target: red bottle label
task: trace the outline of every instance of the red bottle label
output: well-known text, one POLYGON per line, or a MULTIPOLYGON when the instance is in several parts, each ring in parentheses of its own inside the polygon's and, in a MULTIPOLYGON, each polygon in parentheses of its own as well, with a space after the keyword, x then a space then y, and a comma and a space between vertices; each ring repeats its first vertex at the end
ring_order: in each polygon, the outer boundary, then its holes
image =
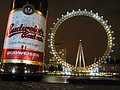
POLYGON ((23 63, 30 64, 41 65, 43 64, 44 50, 45 42, 46 20, 44 16, 43 16, 41 12, 37 11, 36 12, 32 6, 32 8, 28 7, 32 5, 29 5, 25 7, 24 8, 23 10, 19 9, 11 11, 10 15, 9 16, 7 28, 4 42, 3 53, 2 57, 3 63, 23 63))

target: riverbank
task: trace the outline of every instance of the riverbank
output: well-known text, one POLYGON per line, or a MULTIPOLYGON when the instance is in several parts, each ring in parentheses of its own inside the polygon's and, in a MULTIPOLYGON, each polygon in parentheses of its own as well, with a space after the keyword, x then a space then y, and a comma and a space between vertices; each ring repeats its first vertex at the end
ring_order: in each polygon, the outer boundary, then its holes
POLYGON ((11 81, 13 82, 9 81, 4 81, 0 80, 0 90, 120 90, 120 86, 112 85, 86 85, 72 84, 70 84, 66 83, 68 84, 63 83, 65 84, 61 83, 62 84, 58 83, 60 84, 56 83, 48 83, 34 82, 23 82, 11 81))
MULTIPOLYGON (((92 82, 91 84, 91 80, 92 79, 85 78, 77 78, 77 80, 81 80, 83 81, 75 81, 75 77, 74 80, 74 82, 73 83, 69 83, 67 82, 66 84, 66 82, 69 77, 57 76, 55 76, 47 75, 43 77, 41 81, 9 81, 1 80, 0 78, 0 90, 120 90, 120 84, 111 84, 111 85, 104 83, 105 81, 97 83, 96 82, 97 82, 96 80, 95 83, 93 83, 95 81, 93 81, 92 82), (81 83, 79 82, 84 82, 84 79, 85 80, 86 80, 85 82, 87 82, 87 83, 81 83), (101 83, 103 84, 100 84, 101 83)), ((94 80, 93 78, 92 81, 93 79, 94 80)))

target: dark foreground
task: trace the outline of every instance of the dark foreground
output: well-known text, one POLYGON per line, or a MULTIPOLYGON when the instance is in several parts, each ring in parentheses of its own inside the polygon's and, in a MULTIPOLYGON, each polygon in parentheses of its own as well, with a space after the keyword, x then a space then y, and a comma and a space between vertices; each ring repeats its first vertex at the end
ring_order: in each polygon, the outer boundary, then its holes
MULTIPOLYGON (((64 81, 63 77, 55 76, 56 77, 52 76, 47 76, 45 77, 44 77, 43 81, 39 82, 41 81, 9 81, 1 80, 0 78, 0 90, 120 90, 120 84, 115 84, 115 83, 110 85, 106 83, 102 82, 102 83, 104 84, 100 84, 101 82, 99 83, 92 83, 94 82, 93 80, 91 84, 90 84, 91 81, 87 81, 90 83, 83 83, 82 84, 78 82, 79 83, 73 82, 75 83, 61 83, 57 81, 65 82, 64 81), (51 81, 48 81, 49 80, 51 81), (57 82, 59 83, 56 83, 57 82)), ((83 81, 85 80, 86 82, 86 79, 82 80, 83 79, 78 79, 83 81)), ((66 82, 66 79, 65 80, 66 82)))
POLYGON ((48 83, 34 82, 21 82, 13 81, 15 82, 11 81, 13 82, 9 81, 4 81, 0 80, 0 90, 120 90, 120 86, 118 85, 86 85, 72 84, 61 84, 63 83, 59 84, 57 84, 51 83, 53 84, 48 83))

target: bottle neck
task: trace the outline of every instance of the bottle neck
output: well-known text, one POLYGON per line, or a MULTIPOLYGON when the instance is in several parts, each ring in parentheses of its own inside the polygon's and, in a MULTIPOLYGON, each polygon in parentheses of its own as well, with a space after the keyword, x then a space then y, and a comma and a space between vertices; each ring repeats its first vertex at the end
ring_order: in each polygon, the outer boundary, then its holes
POLYGON ((24 5, 29 4, 33 5, 35 9, 36 10, 37 10, 43 13, 43 14, 46 18, 48 5, 47 0, 13 0, 12 5, 12 9, 23 8, 24 5))

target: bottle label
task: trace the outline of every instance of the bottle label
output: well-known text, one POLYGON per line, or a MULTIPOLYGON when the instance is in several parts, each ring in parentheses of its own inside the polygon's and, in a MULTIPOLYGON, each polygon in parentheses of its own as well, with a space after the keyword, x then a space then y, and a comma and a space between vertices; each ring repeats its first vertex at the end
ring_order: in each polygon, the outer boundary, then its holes
POLYGON ((45 42, 46 20, 44 16, 43 16, 41 12, 34 10, 34 8, 30 5, 26 5, 22 10, 20 9, 15 10, 11 11, 9 16, 7 28, 5 37, 3 49, 3 53, 2 57, 3 63, 24 63, 28 64, 41 65, 43 64, 44 50, 45 42))

